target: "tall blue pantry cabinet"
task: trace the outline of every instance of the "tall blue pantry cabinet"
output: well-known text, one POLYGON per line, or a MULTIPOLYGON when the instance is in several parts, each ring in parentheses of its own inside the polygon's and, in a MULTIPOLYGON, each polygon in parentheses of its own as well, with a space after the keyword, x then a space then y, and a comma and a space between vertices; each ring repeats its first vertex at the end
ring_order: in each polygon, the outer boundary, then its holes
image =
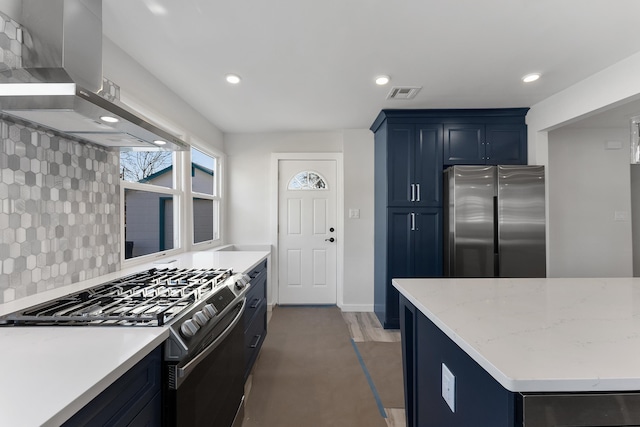
POLYGON ((375 135, 375 297, 375 313, 385 328, 399 329, 399 295, 391 283, 392 278, 423 277, 441 277, 443 269, 442 236, 442 173, 444 168, 458 164, 527 164, 526 130, 525 117, 528 108, 513 109, 415 110, 382 110, 371 127, 375 135))

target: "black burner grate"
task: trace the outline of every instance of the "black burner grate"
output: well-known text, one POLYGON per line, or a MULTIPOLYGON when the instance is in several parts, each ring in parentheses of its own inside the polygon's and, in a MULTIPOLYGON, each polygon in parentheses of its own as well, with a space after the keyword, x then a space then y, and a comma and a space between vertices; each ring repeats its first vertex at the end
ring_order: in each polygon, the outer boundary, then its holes
POLYGON ((215 290, 227 278, 233 273, 228 269, 152 269, 138 273, 84 290, 56 300, 37 305, 23 311, 6 316, 2 320, 18 325, 116 325, 159 326, 167 324, 180 313, 215 290))

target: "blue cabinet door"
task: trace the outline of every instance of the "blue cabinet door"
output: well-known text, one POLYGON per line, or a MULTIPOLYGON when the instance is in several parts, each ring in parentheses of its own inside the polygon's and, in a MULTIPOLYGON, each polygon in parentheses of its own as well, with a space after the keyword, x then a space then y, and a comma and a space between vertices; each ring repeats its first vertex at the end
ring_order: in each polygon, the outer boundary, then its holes
POLYGON ((517 124, 492 124, 486 126, 486 163, 491 165, 506 164, 527 164, 526 126, 517 124))
POLYGON ((442 245, 442 209, 416 209, 415 216, 416 230, 413 231, 413 235, 412 277, 441 277, 443 270, 442 245))
POLYGON ((442 276, 442 237, 441 233, 442 219, 442 210, 438 208, 420 208, 416 209, 398 208, 390 208, 388 217, 389 221, 388 248, 388 272, 386 293, 384 294, 386 310, 384 314, 383 327, 388 328, 399 328, 399 294, 391 282, 394 278, 436 277, 442 276))
POLYGON ((443 157, 443 148, 442 141, 443 129, 442 125, 436 124, 431 125, 416 125, 416 133, 415 160, 414 168, 415 196, 416 202, 412 206, 429 207, 440 207, 442 202, 442 179, 443 157))
POLYGON ((472 165, 523 164, 527 163, 526 125, 522 124, 446 124, 444 128, 444 165, 472 165))
POLYGON ((399 124, 391 124, 388 128, 387 155, 388 197, 388 206, 401 207, 415 207, 440 206, 441 202, 442 168, 442 125, 438 124, 429 125, 399 124))
POLYGON ((387 165, 388 191, 387 206, 411 206, 411 186, 414 180, 415 134, 415 126, 412 124, 407 125, 401 124, 394 124, 389 126, 388 130, 387 151, 387 165))
POLYGON ((468 165, 481 164, 485 164, 485 149, 484 145, 485 137, 485 125, 474 123, 466 124, 462 123, 460 124, 445 124, 444 129, 444 164, 449 165, 464 164, 468 165))

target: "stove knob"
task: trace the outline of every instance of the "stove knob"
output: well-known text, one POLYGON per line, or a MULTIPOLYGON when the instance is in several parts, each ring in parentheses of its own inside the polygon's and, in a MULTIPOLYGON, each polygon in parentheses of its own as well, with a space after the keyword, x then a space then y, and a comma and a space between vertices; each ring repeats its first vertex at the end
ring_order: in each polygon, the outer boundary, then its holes
POLYGON ((180 329, 183 336, 189 338, 191 337, 198 331, 199 327, 193 320, 189 319, 190 320, 187 320, 182 324, 180 329))
POLYGON ((209 320, 209 316, 203 311, 199 311, 194 314, 194 315, 192 319, 194 322, 200 326, 204 326, 208 321, 209 320))
POLYGON ((241 290, 246 287, 249 282, 250 281, 248 276, 244 274, 240 274, 242 275, 238 275, 235 285, 236 289, 241 290))
POLYGON ((204 306, 202 311, 211 318, 212 318, 216 315, 217 311, 215 307, 211 304, 208 304, 204 306))

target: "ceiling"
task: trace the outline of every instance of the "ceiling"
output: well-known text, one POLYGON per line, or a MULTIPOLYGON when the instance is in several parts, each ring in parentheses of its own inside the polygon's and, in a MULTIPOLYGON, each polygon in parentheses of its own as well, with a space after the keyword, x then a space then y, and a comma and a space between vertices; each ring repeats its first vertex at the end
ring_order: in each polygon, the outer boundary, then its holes
POLYGON ((369 127, 382 108, 481 108, 528 107, 639 51, 637 24, 640 6, 637 0, 242 0, 143 0, 137 1, 103 0, 104 34, 225 133, 256 132, 318 131, 369 127), (393 86, 419 86, 423 88, 413 100, 386 100, 387 95, 393 86), (540 80, 524 85, 520 77, 532 72, 542 73, 540 80), (228 72, 242 76, 241 84, 232 86, 223 79, 228 72), (386 86, 376 86, 374 76, 388 74, 392 81, 386 86))

